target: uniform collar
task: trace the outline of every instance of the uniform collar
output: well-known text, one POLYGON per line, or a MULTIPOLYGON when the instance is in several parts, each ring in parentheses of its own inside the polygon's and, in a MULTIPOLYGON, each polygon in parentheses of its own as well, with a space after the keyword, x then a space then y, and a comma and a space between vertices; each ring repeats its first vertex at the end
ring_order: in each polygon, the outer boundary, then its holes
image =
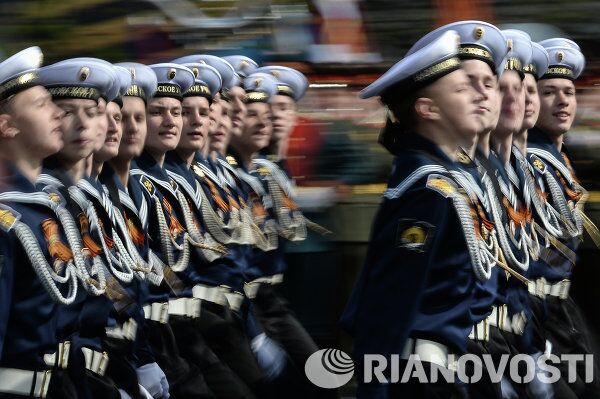
POLYGON ((145 150, 144 150, 140 156, 136 160, 137 167, 142 170, 149 175, 166 182, 170 180, 165 171, 157 162, 153 156, 145 150))
POLYGON ((547 134, 536 126, 528 130, 528 146, 530 145, 537 148, 543 149, 549 152, 558 160, 562 163, 564 163, 564 161, 561 153, 551 140, 547 134))
POLYGON ((168 151, 165 157, 165 168, 177 174, 185 179, 193 188, 195 185, 195 178, 192 171, 187 165, 185 161, 179 156, 176 151, 168 151))
POLYGON ((233 158, 237 164, 237 168, 238 167, 247 172, 247 169, 241 160, 241 158, 236 150, 230 146, 229 146, 227 150, 227 155, 225 158, 226 162, 230 163, 228 158, 233 158))
POLYGON ((449 158, 436 144, 419 134, 412 132, 406 132, 401 135, 397 143, 399 151, 405 150, 420 151, 439 159, 446 164, 452 165, 456 162, 449 158))
POLYGON ((37 192, 36 185, 27 179, 27 178, 18 168, 11 164, 6 162, 0 162, 0 166, 1 170, 0 175, 0 189, 5 192, 10 191, 15 191, 27 193, 37 192))
POLYGON ((114 169, 107 163, 105 163, 99 176, 99 181, 105 184, 105 182, 112 181, 118 190, 126 192, 126 190, 114 169))
POLYGON ((528 143, 542 145, 547 146, 549 145, 554 146, 553 142, 552 142, 547 134, 543 131, 537 127, 534 127, 528 130, 528 140, 527 138, 528 143))

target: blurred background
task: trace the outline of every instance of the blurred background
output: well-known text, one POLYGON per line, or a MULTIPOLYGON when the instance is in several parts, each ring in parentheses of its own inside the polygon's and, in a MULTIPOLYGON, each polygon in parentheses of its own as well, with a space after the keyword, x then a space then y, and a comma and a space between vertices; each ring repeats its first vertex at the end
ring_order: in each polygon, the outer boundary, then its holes
MULTIPOLYGON (((290 245, 290 268, 284 283, 285 291, 299 318, 321 346, 350 350, 351 340, 338 329, 337 322, 364 258, 371 224, 390 169, 391 157, 375 142, 384 118, 384 111, 377 100, 359 100, 356 93, 399 59, 418 38, 438 26, 461 19, 481 19, 504 27, 516 27, 527 31, 535 41, 558 36, 571 38, 580 45, 587 60, 586 71, 578 82, 579 106, 577 121, 567 140, 579 177, 590 192, 589 213, 596 222, 600 221, 600 113, 600 63, 598 27, 600 22, 600 2, 581 0, 531 0, 526 3, 515 0, 484 1, 463 0, 139 0, 1 0, 0 5, 0 56, 4 57, 30 45, 38 45, 44 50, 46 63, 77 56, 96 56, 113 62, 128 61, 155 63, 194 53, 208 53, 216 55, 244 54, 263 64, 288 65, 305 73, 312 85, 299 105, 300 118, 291 138, 288 156, 289 166, 299 188, 299 200, 309 218, 331 230, 333 234, 325 237, 311 233, 306 243, 290 245)), ((600 277, 597 261, 598 252, 588 239, 584 244, 574 278, 574 296, 584 308, 591 324, 597 328, 600 324, 600 315, 593 309, 600 299, 600 292, 595 287, 600 277)))

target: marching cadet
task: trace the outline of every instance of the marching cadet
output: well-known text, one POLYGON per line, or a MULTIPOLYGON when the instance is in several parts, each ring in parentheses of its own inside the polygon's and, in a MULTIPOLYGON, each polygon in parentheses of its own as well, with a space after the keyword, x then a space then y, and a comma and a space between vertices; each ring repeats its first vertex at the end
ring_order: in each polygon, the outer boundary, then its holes
POLYGON ((531 42, 532 48, 532 55, 531 62, 523 66, 524 77, 523 80, 525 92, 525 109, 523 123, 520 129, 513 134, 513 149, 511 163, 514 159, 515 147, 522 155, 526 154, 528 129, 534 127, 538 117, 540 109, 540 101, 537 88, 537 81, 544 74, 548 67, 549 63, 549 57, 547 51, 539 43, 531 42))
POLYGON ((170 316, 193 316, 199 314, 200 300, 193 297, 193 287, 187 283, 191 274, 196 273, 195 266, 189 267, 191 252, 202 251, 205 256, 217 254, 216 247, 200 242, 198 236, 191 237, 186 229, 189 210, 179 204, 180 189, 175 181, 169 177, 164 166, 166 152, 176 149, 180 139, 182 124, 182 96, 194 83, 194 73, 186 67, 172 63, 150 65, 159 83, 153 98, 149 100, 146 109, 147 134, 143 152, 135 161, 130 178, 141 182, 148 211, 148 234, 154 261, 162 265, 164 277, 160 287, 150 287, 150 293, 144 308, 146 316, 146 325, 149 341, 157 362, 166 374, 171 394, 176 397, 187 398, 214 397, 198 368, 182 357, 169 321, 170 316))
MULTIPOLYGON (((239 312, 242 304, 245 264, 242 253, 235 251, 230 254, 231 237, 221 228, 223 221, 210 204, 216 197, 208 198, 197 176, 204 173, 197 163, 208 136, 210 105, 214 94, 218 93, 222 85, 220 73, 210 65, 185 61, 191 58, 185 57, 174 61, 192 70, 195 76, 195 84, 183 94, 182 109, 183 122, 182 135, 176 150, 168 152, 165 158, 165 167, 169 176, 177 183, 181 194, 179 200, 181 207, 189 209, 189 216, 186 220, 186 227, 189 235, 199 242, 204 242, 209 235, 228 251, 220 256, 190 258, 191 267, 194 271, 184 283, 192 288, 193 299, 201 301, 201 310, 198 315, 170 317, 170 321, 182 352, 192 362, 198 365, 211 389, 217 397, 254 397, 252 390, 257 390, 262 375, 251 351, 247 339, 230 311, 239 312), (241 376, 234 374, 231 370, 240 372, 241 376), (219 357, 226 359, 222 363, 219 357)), ((224 200, 218 193, 216 198, 224 200)))
MULTIPOLYGON (((584 69, 585 59, 577 44, 568 39, 554 38, 539 42, 548 53, 550 61, 548 69, 538 82, 538 91, 540 99, 540 112, 535 127, 529 130, 527 140, 527 157, 535 176, 537 198, 536 215, 544 225, 549 225, 544 238, 546 247, 542 249, 542 259, 531 272, 531 279, 535 281, 530 286, 534 313, 541 321, 546 338, 552 346, 552 352, 560 354, 587 354, 594 353, 585 321, 578 307, 569 295, 571 273, 576 261, 576 253, 585 228, 597 245, 599 241, 598 230, 583 212, 587 192, 579 183, 563 143, 564 136, 571 127, 577 110, 576 91, 574 83, 584 69)), ((578 380, 569 386, 578 397, 598 397, 600 393, 597 377, 592 383, 584 383, 584 365, 577 365, 578 380)), ((561 363, 559 369, 566 371, 566 364, 561 363)), ((594 369, 597 375, 598 369, 595 364, 594 369)))
POLYGON ((239 136, 244 123, 246 110, 245 103, 245 93, 243 83, 244 78, 250 75, 258 68, 258 64, 250 58, 242 55, 230 55, 222 58, 226 61, 234 68, 235 72, 236 81, 232 83, 228 93, 231 106, 231 117, 232 123, 231 134, 234 136, 239 136))
MULTIPOLYGON (((244 186, 250 207, 253 211, 254 221, 267 238, 267 242, 257 246, 249 255, 248 282, 244 288, 246 295, 251 301, 249 305, 250 312, 246 322, 253 350, 261 367, 271 380, 275 380, 288 397, 304 397, 309 394, 301 376, 302 370, 298 370, 286 354, 272 338, 266 323, 264 330, 259 321, 272 322, 263 318, 254 319, 251 310, 256 309, 259 316, 264 310, 257 308, 254 301, 257 291, 264 285, 276 284, 282 275, 276 276, 273 271, 281 266, 282 258, 275 253, 278 245, 277 236, 277 219, 271 204, 273 200, 268 192, 265 180, 259 175, 255 161, 259 151, 268 145, 271 129, 269 101, 278 89, 276 81, 271 74, 255 73, 244 79, 244 89, 246 93, 246 119, 240 136, 231 136, 231 153, 236 153, 238 158, 230 156, 226 159, 244 186)), ((302 334, 295 333, 298 338, 302 334)))
POLYGON ((98 134, 96 138, 96 143, 93 150, 91 155, 86 159, 86 175, 91 176, 93 175, 93 155, 102 149, 104 142, 108 126, 108 119, 106 118, 107 110, 108 105, 106 100, 102 96, 98 100, 97 120, 98 134))
POLYGON ((56 329, 58 310, 74 301, 80 286, 68 239, 59 221, 66 212, 59 198, 37 190, 35 184, 44 158, 59 151, 63 145, 61 129, 62 110, 53 103, 50 94, 39 83, 38 69, 42 61, 42 54, 39 48, 31 47, 16 54, 0 63, 0 156, 2 164, 2 193, 0 193, 2 266, 0 270, 0 376, 0 398, 76 398, 77 394, 71 380, 65 371, 68 355, 68 346, 61 345, 56 329))
MULTIPOLYGON (((261 152, 270 160, 283 162, 287 154, 289 143, 289 137, 296 124, 297 116, 297 103, 304 95, 308 87, 308 81, 304 75, 295 69, 281 66, 268 66, 259 68, 255 72, 271 73, 278 81, 278 91, 271 102, 271 110, 273 121, 273 133, 268 147, 261 152)), ((287 173, 287 168, 283 166, 287 173)))
MULTIPOLYGON (((209 155, 205 160, 198 151, 193 167, 195 176, 203 190, 202 215, 209 231, 222 243, 227 245, 228 254, 222 259, 231 262, 244 272, 244 283, 251 281, 246 276, 248 257, 252 249, 249 245, 257 245, 262 248, 266 248, 268 244, 259 228, 253 221, 252 212, 246 201, 247 193, 241 190, 242 184, 237 174, 227 162, 224 157, 231 135, 230 131, 231 123, 229 116, 229 90, 237 80, 232 65, 220 58, 208 55, 192 55, 175 60, 179 62, 198 61, 215 67, 224 79, 217 106, 211 110, 216 127, 211 137, 208 150, 209 155), (216 116, 215 111, 223 114, 216 116)), ((273 381, 280 374, 277 359, 269 360, 269 352, 273 346, 267 343, 257 350, 258 359, 262 359, 261 370, 257 373, 254 357, 251 353, 249 358, 244 343, 239 343, 240 325, 229 322, 220 325, 228 330, 222 331, 217 329, 203 330, 203 334, 211 347, 224 362, 247 384, 252 387, 260 386, 260 396, 278 396, 283 388, 287 393, 290 389, 281 378, 273 381)), ((237 316, 241 317, 243 324, 257 325, 252 307, 245 301, 237 316)))
MULTIPOLYGON (((283 155, 287 152, 287 141, 295 122, 297 101, 302 98, 308 87, 308 82, 304 75, 294 69, 278 66, 270 66, 257 69, 250 77, 260 79, 259 74, 264 73, 274 77, 277 85, 277 91, 269 102, 273 126, 268 146, 262 149, 259 156, 253 158, 252 164, 265 188, 265 192, 272 203, 270 210, 277 224, 280 236, 277 248, 266 252, 258 251, 253 263, 259 266, 255 279, 247 284, 247 291, 253 299, 258 315, 268 334, 280 342, 294 363, 296 369, 302 370, 307 359, 319 349, 310 336, 289 308, 287 302, 279 292, 287 266, 285 258, 285 241, 305 241, 307 223, 295 201, 294 185, 285 166, 283 155)), ((253 130, 245 127, 241 136, 253 134, 253 130)), ((250 102, 247 113, 254 113, 253 106, 250 102)), ((309 382, 304 381, 308 387, 313 387, 309 382)), ((330 395, 335 395, 334 391, 329 391, 330 395)), ((323 396, 328 391, 322 391, 323 396)))
MULTIPOLYGON (((460 36, 459 58, 463 69, 469 78, 473 88, 480 96, 481 100, 478 104, 478 111, 482 118, 483 124, 473 145, 460 151, 458 157, 460 174, 452 173, 461 185, 468 188, 469 195, 477 197, 482 205, 480 212, 489 222, 494 222, 500 247, 508 241, 503 232, 504 216, 503 203, 499 202, 490 181, 494 181, 496 188, 498 178, 488 161, 488 156, 493 156, 495 152, 490 152, 490 134, 496 127, 500 113, 500 93, 498 89, 498 80, 505 79, 504 75, 516 61, 509 64, 505 59, 515 59, 515 52, 508 54, 507 41, 504 35, 497 27, 482 21, 460 21, 439 28, 419 40, 413 48, 418 48, 449 30, 455 30, 460 36)), ((502 330, 510 329, 506 324, 507 316, 507 272, 512 273, 522 278, 519 272, 520 267, 511 263, 507 264, 497 255, 498 266, 502 263, 502 267, 495 267, 489 279, 479 285, 480 289, 473 304, 474 314, 489 315, 474 327, 469 337, 468 352, 480 355, 487 353, 498 357, 511 351, 502 334, 502 330)), ((484 396, 501 397, 500 386, 485 377, 479 383, 469 385, 469 393, 475 397, 484 396)), ((518 282, 521 286, 526 288, 525 284, 518 282)))
MULTIPOLYGON (((397 123, 388 120, 382 141, 396 156, 393 174, 373 228, 372 237, 364 268, 343 317, 344 324, 355 338, 355 359, 361 359, 364 353, 377 353, 386 356, 399 352, 404 360, 411 354, 418 354, 426 370, 434 366, 452 369, 454 365, 446 363, 448 353, 461 354, 468 352, 468 337, 491 312, 491 305, 486 312, 473 306, 492 272, 499 249, 493 238, 496 233, 493 225, 481 211, 481 201, 475 196, 461 194, 476 189, 457 178, 455 161, 461 143, 473 143, 486 124, 479 107, 483 96, 474 90, 466 74, 460 67, 458 37, 455 31, 448 31, 429 43, 412 49, 410 54, 360 93, 363 98, 379 95, 397 123), (405 310, 399 313, 395 307, 400 303, 405 310)), ((421 384, 414 379, 405 383, 386 386, 359 386, 359 397, 435 397, 450 397, 454 394, 467 396, 466 387, 441 382, 421 384)))
MULTIPOLYGON (((117 74, 111 64, 100 59, 81 58, 62 61, 40 69, 40 79, 52 95, 55 103, 65 111, 62 123, 65 145, 57 154, 44 161, 44 172, 38 179, 38 184, 46 190, 62 193, 74 222, 74 226, 63 225, 69 234, 80 233, 82 242, 71 247, 74 253, 81 253, 85 265, 82 269, 82 280, 86 289, 74 304, 64 309, 59 320, 59 326, 64 339, 71 342, 69 370, 76 382, 79 396, 83 398, 110 397, 121 397, 116 385, 105 373, 110 359, 102 343, 108 325, 119 314, 124 314, 133 302, 121 286, 131 281, 132 273, 130 266, 120 259, 114 245, 110 219, 101 207, 94 207, 93 198, 105 193, 86 173, 87 161, 94 149, 99 147, 97 143, 99 136, 104 139, 106 132, 99 134, 97 108, 98 100, 101 96, 107 102, 113 99, 121 89, 117 74)), ((135 389, 139 389, 133 373, 135 389)), ((108 198, 98 201, 110 203, 108 198)))
POLYGON ((103 147, 93 153, 92 168, 93 174, 87 184, 81 181, 79 185, 92 202, 95 212, 108 220, 114 247, 117 249, 113 262, 121 262, 128 263, 132 273, 131 281, 124 281, 123 287, 127 293, 135 302, 126 312, 116 313, 114 321, 106 330, 106 335, 103 340, 103 346, 111 359, 105 373, 121 388, 134 398, 139 397, 141 390, 143 395, 165 397, 169 394, 165 376, 155 363, 136 370, 135 357, 136 345, 147 345, 147 342, 136 342, 136 340, 143 341, 145 334, 137 329, 143 329, 144 317, 143 306, 148 289, 147 284, 150 279, 147 274, 154 272, 140 253, 133 238, 136 234, 126 220, 126 214, 122 213, 123 207, 116 182, 109 177, 115 174, 106 162, 117 155, 122 137, 121 110, 123 103, 122 95, 128 91, 132 84, 132 72, 120 66, 114 66, 118 76, 119 95, 107 103, 105 113, 97 116, 108 121, 102 125, 107 126, 103 147), (156 371, 152 376, 154 381, 137 376, 147 377, 151 370, 156 371), (106 170, 102 180, 98 176, 106 170), (106 182, 106 186, 100 185, 106 182))
MULTIPOLYGON (((495 179, 487 180, 486 192, 494 209, 494 220, 497 226, 498 238, 503 255, 501 261, 511 268, 510 275, 500 270, 499 288, 503 297, 503 305, 496 310, 496 320, 490 320, 492 335, 489 345, 498 344, 492 354, 498 355, 506 353, 514 356, 524 352, 537 358, 542 355, 544 344, 534 340, 536 333, 527 293, 529 281, 527 278, 529 267, 539 256, 539 243, 532 222, 532 214, 518 180, 518 175, 511 164, 513 136, 518 133, 522 126, 525 111, 524 68, 532 63, 533 47, 529 35, 524 32, 516 30, 503 30, 509 51, 504 63, 504 71, 499 79, 499 87, 502 97, 499 122, 490 137, 490 152, 487 159, 479 158, 487 173, 495 179), (499 331, 502 341, 494 339, 499 331)), ((501 384, 503 397, 519 397, 523 396, 545 398, 553 395, 553 387, 540 381, 537 376, 528 384, 519 384, 504 379, 501 384)))
MULTIPOLYGON (((107 159, 98 178, 107 189, 115 206, 114 215, 121 230, 126 230, 130 238, 124 233, 126 247, 132 259, 136 260, 139 266, 135 275, 138 279, 137 300, 139 305, 145 305, 147 300, 149 284, 158 285, 162 282, 162 269, 151 261, 147 236, 147 218, 148 210, 139 181, 128 178, 133 158, 140 155, 143 149, 146 133, 146 103, 153 95, 157 86, 156 75, 148 66, 136 63, 121 63, 116 66, 124 68, 131 74, 132 80, 121 100, 122 108, 118 111, 109 103, 107 114, 111 116, 113 108, 116 115, 121 115, 122 126, 114 129, 123 133, 118 143, 117 154, 111 143, 105 150, 116 156, 107 159), (117 216, 122 214, 122 219, 117 216)), ((142 311, 141 320, 137 319, 135 339, 126 354, 134 359, 127 359, 134 363, 139 384, 154 398, 169 398, 169 387, 165 374, 158 365, 149 346, 145 329, 144 316, 142 311)), ((110 140, 111 135, 110 128, 106 141, 110 140)))
MULTIPOLYGON (((241 193, 237 192, 235 180, 218 160, 229 166, 226 162, 225 157, 231 136, 230 99, 229 92, 237 80, 234 69, 228 62, 221 58, 209 55, 201 54, 179 58, 174 62, 197 62, 211 66, 217 70, 222 79, 221 90, 214 96, 211 104, 209 117, 211 121, 211 125, 204 149, 197 152, 194 169, 203 173, 196 173, 197 178, 205 193, 208 200, 206 204, 210 203, 223 222, 218 222, 217 218, 213 221, 221 227, 210 234, 216 237, 223 237, 218 241, 228 244, 228 251, 232 256, 245 258, 246 246, 261 240, 262 236, 252 219, 251 211, 246 205, 241 193), (223 236, 220 230, 224 230, 227 236, 223 236), (243 252, 239 254, 232 254, 239 250, 243 252)), ((207 207, 204 211, 204 217, 214 214, 207 207)), ((208 229, 215 224, 207 222, 208 229)))

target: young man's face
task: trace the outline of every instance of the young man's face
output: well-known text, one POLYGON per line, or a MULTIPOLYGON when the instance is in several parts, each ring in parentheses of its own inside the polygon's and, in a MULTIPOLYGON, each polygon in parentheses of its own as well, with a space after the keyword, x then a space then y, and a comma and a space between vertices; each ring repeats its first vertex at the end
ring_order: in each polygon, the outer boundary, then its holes
POLYGON ((147 107, 147 134, 145 148, 156 154, 163 154, 176 148, 179 142, 183 123, 181 102, 177 99, 168 97, 161 97, 150 100, 147 107))
POLYGON ((479 60, 465 60, 461 62, 461 66, 467 75, 473 88, 480 96, 481 100, 478 104, 477 112, 480 116, 483 122, 483 131, 480 133, 486 133, 494 129, 498 121, 499 113, 499 98, 500 94, 498 88, 498 79, 488 64, 479 60))
POLYGON ((441 78, 426 88, 429 97, 433 100, 438 110, 438 119, 441 125, 446 126, 449 133, 455 135, 459 145, 464 146, 471 145, 477 134, 483 130, 483 121, 478 105, 481 100, 481 96, 473 88, 465 72, 461 68, 441 78))
POLYGON ((567 132, 571 127, 574 120, 577 108, 576 91, 574 84, 571 80, 559 78, 553 79, 543 79, 538 82, 538 89, 540 100, 540 113, 536 125, 546 133, 552 135, 561 135, 567 132))
POLYGON ((244 102, 245 90, 237 85, 230 90, 229 94, 231 98, 230 102, 231 108, 231 117, 232 123, 231 134, 235 136, 241 135, 242 129, 244 125, 244 120, 246 112, 246 105, 244 102))
POLYGON ((247 109, 245 121, 241 136, 232 138, 241 148, 250 153, 255 153, 268 146, 270 139, 272 129, 270 107, 267 103, 256 102, 247 104, 247 109))
POLYGON ((290 96, 284 95, 275 95, 271 103, 271 108, 273 124, 272 141, 278 142, 278 141, 287 139, 289 136, 296 123, 297 116, 296 111, 296 103, 290 96))
POLYGON ((218 92, 213 98, 213 100, 210 106, 209 121, 209 126, 208 130, 209 138, 211 134, 212 135, 217 128, 220 120, 221 111, 220 107, 221 97, 218 92))
POLYGON ((72 162, 76 162, 86 158, 93 152, 98 136, 98 122, 97 124, 98 105, 96 101, 88 99, 60 99, 55 102, 65 113, 62 119, 62 126, 64 146, 59 153, 60 156, 72 162))
POLYGON ((101 97, 98 101, 98 109, 96 121, 97 121, 97 139, 95 143, 94 149, 94 153, 100 150, 103 146, 106 138, 108 125, 108 121, 106 117, 106 113, 107 105, 106 101, 101 97))
POLYGON ((206 143, 210 122, 210 107, 207 99, 203 97, 193 96, 184 98, 182 105, 182 110, 183 126, 178 148, 187 151, 197 151, 202 149, 206 143))
POLYGON ((220 100, 218 106, 213 110, 219 114, 215 117, 218 122, 216 128, 210 132, 210 139, 209 141, 210 151, 215 151, 223 155, 225 154, 231 137, 231 131, 232 123, 230 113, 231 106, 229 102, 224 100, 220 100))
POLYGON ((63 113, 61 109, 54 104, 48 91, 43 86, 35 86, 18 93, 9 100, 6 106, 11 117, 10 124, 19 131, 13 139, 26 149, 26 154, 35 159, 41 160, 59 151, 63 145, 63 137, 61 119, 63 113))
POLYGON ((118 157, 125 159, 132 159, 138 156, 142 153, 145 143, 147 130, 146 119, 146 106, 143 100, 139 97, 127 96, 123 96, 123 106, 121 110, 122 118, 122 139, 119 148, 118 157))
POLYGON ((121 110, 118 104, 111 102, 106 106, 105 118, 107 122, 107 132, 104 144, 101 149, 94 154, 94 158, 96 161, 105 162, 118 155, 120 144, 122 137, 122 117, 121 110))
POLYGON ((514 133, 518 132, 522 125, 523 121, 525 106, 525 92, 523 82, 519 73, 513 70, 508 70, 503 72, 499 80, 499 85, 502 96, 502 101, 500 117, 497 128, 497 132, 514 133))
POLYGON ((521 130, 531 129, 535 125, 539 115, 540 109, 540 100, 538 92, 537 83, 533 75, 526 73, 523 81, 525 88, 525 111, 524 115, 523 124, 521 130))

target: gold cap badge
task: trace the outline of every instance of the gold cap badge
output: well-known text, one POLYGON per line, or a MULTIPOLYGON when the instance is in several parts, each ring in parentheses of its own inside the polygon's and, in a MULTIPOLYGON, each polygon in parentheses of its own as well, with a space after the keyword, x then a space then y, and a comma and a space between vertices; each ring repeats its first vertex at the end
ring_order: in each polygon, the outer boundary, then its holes
POLYGON ((84 81, 89 77, 90 73, 90 69, 87 67, 82 67, 79 72, 79 80, 83 82, 84 81))
POLYGON ((479 26, 480 27, 476 27, 474 31, 474 35, 475 39, 480 40, 483 36, 485 32, 485 30, 483 27, 479 26))

